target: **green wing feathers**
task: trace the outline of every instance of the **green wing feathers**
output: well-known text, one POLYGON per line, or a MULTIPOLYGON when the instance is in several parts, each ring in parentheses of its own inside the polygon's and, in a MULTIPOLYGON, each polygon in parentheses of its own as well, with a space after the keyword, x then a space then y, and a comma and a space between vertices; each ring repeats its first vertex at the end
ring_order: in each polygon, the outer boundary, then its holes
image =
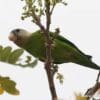
MULTIPOLYGON (((91 58, 93 57, 89 55, 87 55, 77 48, 77 46, 76 46, 71 42, 65 38, 59 35, 54 39, 54 45, 52 49, 52 57, 55 64, 67 63, 69 62, 74 63, 88 67, 96 69, 100 69, 100 67, 96 65, 96 64, 92 62, 91 58)), ((45 61, 46 60, 45 49, 45 40, 44 35, 41 35, 43 34, 39 31, 36 31, 36 32, 32 34, 24 48, 25 49, 34 56, 42 61, 45 61)), ((53 33, 50 33, 51 37, 53 36, 53 33)))

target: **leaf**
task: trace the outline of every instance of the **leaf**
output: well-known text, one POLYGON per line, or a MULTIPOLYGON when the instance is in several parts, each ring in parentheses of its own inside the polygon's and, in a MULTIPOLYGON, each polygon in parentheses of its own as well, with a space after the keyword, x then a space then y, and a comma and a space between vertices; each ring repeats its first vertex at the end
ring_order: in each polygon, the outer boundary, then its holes
POLYGON ((15 95, 19 95, 19 91, 15 88, 16 84, 12 79, 11 81, 9 77, 1 77, 0 75, 0 79, 1 93, 3 92, 1 91, 5 91, 10 94, 15 95))
POLYGON ((0 86, 0 94, 1 96, 4 92, 4 89, 0 86))
POLYGON ((31 56, 27 56, 27 60, 24 62, 29 63, 31 63, 29 62, 33 59, 32 58, 31 56))
POLYGON ((33 62, 25 64, 24 65, 20 63, 21 64, 15 64, 18 65, 24 68, 27 67, 33 68, 37 65, 38 61, 37 59, 33 61, 33 62))
POLYGON ((88 100, 88 97, 84 96, 81 95, 83 94, 78 93, 80 94, 76 94, 75 92, 75 97, 76 99, 74 100, 88 100))
POLYGON ((8 61, 9 63, 14 64, 18 61, 19 57, 23 54, 24 50, 22 49, 17 49, 13 51, 10 55, 8 61))
POLYGON ((4 50, 2 47, 0 54, 0 60, 3 61, 7 61, 11 52, 12 48, 8 46, 9 47, 5 47, 4 50))
POLYGON ((0 44, 0 52, 1 52, 3 48, 0 44))
POLYGON ((3 49, 2 45, 1 47, 0 45, 0 61, 1 59, 1 53, 3 49))
MULTIPOLYGON (((27 56, 25 61, 23 63, 25 64, 21 64, 19 61, 19 64, 18 63, 19 60, 20 62, 19 58, 20 60, 20 55, 21 57, 24 52, 24 50, 22 49, 18 49, 11 51, 12 49, 12 47, 8 46, 4 48, 1 46, 0 47, 0 61, 4 62, 15 65, 20 65, 19 66, 26 68, 24 67, 28 67, 32 68, 37 65, 37 59, 33 61, 32 58, 32 56, 27 56)), ((24 59, 24 58, 23 57, 23 59, 24 59)))
POLYGON ((62 85, 64 78, 62 74, 61 73, 57 73, 56 80, 57 78, 62 85))

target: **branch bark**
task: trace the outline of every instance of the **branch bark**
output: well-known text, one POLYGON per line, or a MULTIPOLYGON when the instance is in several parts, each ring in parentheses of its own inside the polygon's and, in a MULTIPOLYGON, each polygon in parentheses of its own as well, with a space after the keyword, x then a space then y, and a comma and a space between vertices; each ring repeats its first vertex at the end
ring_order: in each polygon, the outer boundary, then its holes
POLYGON ((46 2, 45 3, 46 11, 45 9, 46 15, 46 21, 47 19, 46 26, 46 34, 45 32, 46 40, 46 44, 47 42, 46 49, 46 57, 47 59, 45 63, 45 67, 48 78, 49 86, 51 92, 52 98, 52 100, 58 100, 58 99, 55 88, 54 79, 52 78, 54 78, 52 74, 52 70, 51 69, 53 61, 51 53, 52 53, 51 49, 52 51, 52 45, 53 41, 50 36, 49 33, 50 26, 51 22, 51 18, 50 5, 50 1, 49 0, 46 2))
POLYGON ((100 70, 97 76, 96 82, 94 86, 88 89, 87 90, 85 94, 87 97, 88 95, 88 100, 90 100, 94 95, 100 88, 100 84, 99 80, 100 76, 100 70))
POLYGON ((45 5, 45 9, 46 23, 46 27, 44 27, 44 26, 41 22, 40 18, 36 13, 34 9, 33 10, 32 6, 33 8, 32 3, 31 1, 26 2, 28 6, 28 10, 31 15, 29 16, 31 16, 33 20, 33 24, 34 23, 38 26, 39 26, 40 29, 45 37, 45 45, 46 55, 45 68, 47 75, 49 86, 52 97, 52 100, 58 100, 58 98, 56 92, 54 81, 54 73, 53 75, 54 71, 51 69, 53 66, 52 51, 52 46, 53 40, 50 36, 49 32, 50 32, 51 17, 51 16, 54 9, 54 5, 55 6, 54 4, 52 10, 50 10, 50 0, 44 0, 45 4, 43 5, 45 5))

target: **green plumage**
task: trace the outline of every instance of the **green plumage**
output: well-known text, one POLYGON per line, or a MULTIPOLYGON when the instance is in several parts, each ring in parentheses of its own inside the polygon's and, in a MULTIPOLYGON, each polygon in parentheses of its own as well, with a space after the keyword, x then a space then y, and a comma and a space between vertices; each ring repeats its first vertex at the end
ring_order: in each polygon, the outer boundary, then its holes
MULTIPOLYGON (((52 49, 52 59, 55 64, 70 63, 74 63, 85 66, 86 67, 87 67, 100 70, 100 67, 93 62, 92 62, 91 58, 93 58, 89 55, 87 55, 82 52, 72 43, 70 41, 59 35, 57 35, 53 42, 52 49)), ((42 61, 45 61, 46 59, 46 51, 45 42, 45 38, 42 32, 41 34, 41 31, 37 31, 33 33, 30 33, 23 29, 15 29, 13 30, 12 30, 10 35, 9 38, 12 41, 17 45, 22 48, 23 48, 35 57, 42 61)), ((51 32, 50 34, 51 38, 55 35, 51 32)))
MULTIPOLYGON (((82 52, 72 43, 63 37, 59 35, 54 39, 52 50, 52 58, 55 64, 67 63, 69 62, 74 63, 88 67, 95 69, 100 69, 100 67, 96 65, 96 64, 91 61, 91 56, 87 55, 86 55, 82 52)), ((45 52, 45 39, 43 35, 40 31, 37 31, 32 34, 31 35, 27 40, 27 42, 25 42, 23 46, 19 46, 23 48, 35 57, 42 61, 45 61, 46 57, 45 52)), ((53 36, 51 32, 51 37, 53 36)))

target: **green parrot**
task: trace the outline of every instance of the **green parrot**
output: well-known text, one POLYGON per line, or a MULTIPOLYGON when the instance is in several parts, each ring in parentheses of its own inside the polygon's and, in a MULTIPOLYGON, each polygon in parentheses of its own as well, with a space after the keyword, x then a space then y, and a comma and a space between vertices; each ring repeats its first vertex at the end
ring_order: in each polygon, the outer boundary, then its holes
MULTIPOLYGON (((86 67, 87 67, 99 70, 100 68, 100 67, 93 62, 92 62, 91 58, 93 58, 89 55, 87 55, 78 49, 77 46, 76 46, 68 40, 60 35, 57 35, 54 40, 53 43, 52 52, 51 56, 52 54, 53 63, 56 64, 69 63, 73 63, 85 66, 86 67)), ((46 55, 45 50, 46 52, 45 45, 45 38, 42 32, 39 30, 33 33, 31 33, 23 29, 15 29, 13 30, 12 30, 9 36, 9 40, 13 41, 16 45, 24 49, 28 52, 35 57, 39 59, 39 60, 44 62, 46 59, 46 55)), ((51 32, 50 31, 50 36, 52 37, 55 35, 51 32)))

